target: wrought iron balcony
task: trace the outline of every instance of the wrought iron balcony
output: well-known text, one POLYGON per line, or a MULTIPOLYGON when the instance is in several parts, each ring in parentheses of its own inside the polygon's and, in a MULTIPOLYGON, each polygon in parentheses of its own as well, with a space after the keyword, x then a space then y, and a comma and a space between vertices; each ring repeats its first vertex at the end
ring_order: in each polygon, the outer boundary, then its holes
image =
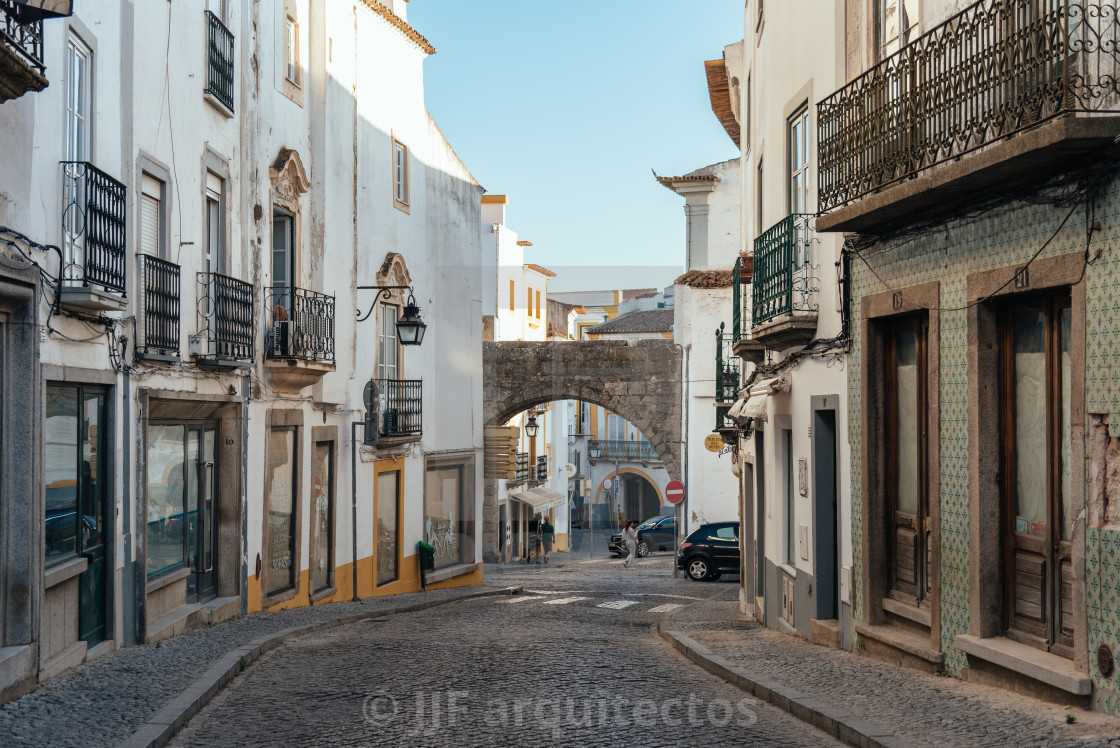
POLYGON ((751 314, 753 339, 778 349, 808 342, 815 332, 817 315, 817 295, 819 291, 819 279, 815 276, 814 235, 810 227, 811 215, 791 214, 755 239, 751 314))
POLYGON ((418 437, 422 435, 422 380, 379 379, 377 381, 381 422, 380 427, 380 436, 385 438, 406 437, 418 437))
POLYGON ((210 11, 206 11, 208 31, 207 56, 208 60, 208 69, 206 93, 212 96, 232 112, 234 108, 234 66, 235 62, 234 51, 234 37, 218 17, 210 11))
POLYGON ((269 322, 267 356, 273 359, 291 359, 324 362, 335 362, 335 297, 295 287, 273 287, 267 291, 266 305, 269 310, 269 322))
POLYGON ((87 162, 61 162, 62 171, 64 206, 62 217, 64 266, 62 272, 63 285, 68 288, 97 286, 109 292, 125 295, 126 284, 126 205, 127 187, 87 162))
MULTIPOLYGON (((1026 129, 1068 113, 1120 112, 1120 57, 1117 52, 1120 0, 980 0, 887 58, 818 104, 819 207, 822 212, 846 205, 865 196, 1026 129)), ((1039 172, 1038 153, 1025 158, 1021 171, 1039 172)), ((828 230, 855 229, 831 217, 825 224, 828 230)), ((1092 126, 1083 135, 1071 134, 1061 137, 1090 139, 1092 126)))
POLYGON ((27 6, 16 3, 12 0, 0 0, 0 103, 20 96, 30 91, 42 91, 48 84, 45 74, 42 19, 29 17, 27 6))
POLYGON ((636 441, 614 440, 589 440, 588 451, 590 459, 601 459, 639 461, 655 461, 660 459, 650 442, 643 440, 636 441))
POLYGON ((180 266, 156 257, 141 254, 137 256, 140 271, 141 297, 137 323, 138 332, 137 353, 138 358, 162 360, 179 360, 180 349, 180 266))
POLYGON ((217 273, 199 272, 197 276, 198 288, 198 330, 192 341, 192 351, 199 359, 199 363, 222 366, 241 366, 252 362, 254 355, 254 289, 251 284, 217 273))
POLYGON ((516 484, 524 484, 529 482, 531 478, 530 473, 530 458, 529 453, 523 452, 517 453, 516 472, 516 476, 515 480, 516 484))

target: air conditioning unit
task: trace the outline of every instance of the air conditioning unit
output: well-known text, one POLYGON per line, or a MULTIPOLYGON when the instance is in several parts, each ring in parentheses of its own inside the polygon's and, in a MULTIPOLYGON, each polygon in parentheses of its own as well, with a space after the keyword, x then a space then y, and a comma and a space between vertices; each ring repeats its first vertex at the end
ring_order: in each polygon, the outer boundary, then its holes
POLYGON ((273 322, 272 341, 272 356, 275 358, 283 358, 292 355, 292 344, 294 331, 290 320, 279 320, 273 322))

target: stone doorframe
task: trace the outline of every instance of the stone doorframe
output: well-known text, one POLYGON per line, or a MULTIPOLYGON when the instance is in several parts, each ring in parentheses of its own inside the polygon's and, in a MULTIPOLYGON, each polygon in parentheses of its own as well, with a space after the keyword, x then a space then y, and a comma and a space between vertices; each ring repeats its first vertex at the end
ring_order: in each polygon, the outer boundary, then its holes
POLYGON ((1071 297, 1071 504, 1074 516, 1072 536, 1072 601, 1074 621, 1074 664, 1080 672, 1088 672, 1088 651, 1085 576, 1085 513, 1086 501, 1085 440, 1086 298, 1085 259, 1082 253, 1071 253, 1032 262, 1029 274, 1018 272, 1023 266, 1011 266, 968 274, 966 298, 971 301, 992 297, 992 301, 972 306, 968 311, 968 376, 969 546, 969 634, 983 638, 1003 636, 1004 628, 1002 505, 999 450, 982 446, 1000 444, 1000 353, 997 302, 1018 295, 1069 288, 1071 297), (1020 278, 1017 283, 1008 283, 1008 278, 1020 278))
POLYGON ((933 282, 866 296, 861 299, 863 347, 861 379, 861 420, 863 455, 861 469, 862 492, 859 498, 862 520, 862 535, 857 540, 862 544, 863 554, 859 572, 863 590, 863 607, 854 613, 856 619, 870 625, 881 625, 889 622, 883 603, 889 592, 889 546, 885 518, 887 510, 886 375, 884 363, 888 338, 885 324, 892 318, 924 312, 928 315, 927 350, 928 433, 927 448, 928 471, 927 486, 930 517, 930 649, 940 652, 941 620, 940 570, 941 531, 940 476, 940 283, 933 282))

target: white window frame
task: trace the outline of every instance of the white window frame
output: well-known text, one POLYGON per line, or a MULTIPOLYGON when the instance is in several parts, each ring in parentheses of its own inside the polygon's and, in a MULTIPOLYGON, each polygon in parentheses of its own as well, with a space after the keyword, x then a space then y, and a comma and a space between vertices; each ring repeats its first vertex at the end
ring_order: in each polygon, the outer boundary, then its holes
POLYGON ((401 380, 401 348, 396 329, 396 323, 399 317, 399 307, 393 304, 380 304, 378 311, 377 336, 378 343, 377 354, 377 379, 401 380), (386 362, 383 353, 387 350, 392 351, 393 362, 386 362))
POLYGON ((300 56, 299 52, 300 42, 300 31, 298 19, 290 13, 285 13, 283 38, 284 42, 284 55, 283 62, 285 79, 295 85, 300 87, 300 56))
POLYGON ((166 187, 164 182, 146 172, 142 172, 139 211, 138 250, 141 254, 161 258, 166 258, 166 251, 164 239, 164 198, 166 187), (154 229, 154 246, 145 238, 149 236, 147 230, 149 221, 154 219, 155 224, 154 229))
POLYGON ((921 0, 878 0, 878 25, 880 60, 896 52, 920 34, 921 0), (898 17, 894 20, 895 30, 888 36, 888 11, 893 6, 898 17), (913 18, 907 13, 908 28, 902 29, 901 15, 906 12, 907 4, 914 8, 913 18))
POLYGON ((71 31, 68 36, 66 55, 66 119, 64 131, 65 137, 65 153, 67 161, 89 161, 91 146, 91 118, 93 49, 71 31))
POLYGON ((410 204, 410 160, 409 147, 394 137, 393 142, 393 160, 392 164, 393 180, 393 198, 395 206, 407 212, 410 204))
POLYGON ((224 254, 224 232, 223 228, 224 204, 223 196, 224 192, 224 180, 218 175, 207 169, 204 202, 205 239, 206 243, 205 249, 206 271, 227 274, 228 270, 224 254))

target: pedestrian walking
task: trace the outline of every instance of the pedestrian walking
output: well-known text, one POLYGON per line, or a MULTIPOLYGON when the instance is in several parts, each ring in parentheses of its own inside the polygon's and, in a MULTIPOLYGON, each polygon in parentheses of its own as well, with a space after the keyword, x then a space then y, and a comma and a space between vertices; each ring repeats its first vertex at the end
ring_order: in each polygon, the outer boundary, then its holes
POLYGON ((550 553, 552 552, 555 534, 554 527, 546 516, 543 520, 540 526, 543 545, 544 559, 545 564, 550 564, 550 553))
POLYGON ((534 550, 536 547, 536 540, 538 536, 539 528, 539 515, 534 515, 534 517, 528 524, 528 536, 526 540, 524 551, 525 563, 532 563, 534 550))
POLYGON ((636 533, 633 528, 634 524, 634 520, 627 520, 622 535, 628 549, 628 555, 624 564, 626 568, 633 568, 633 562, 636 554, 637 538, 636 533))
POLYGON ((542 529, 542 522, 538 514, 534 521, 536 529, 532 537, 532 548, 535 555, 535 562, 540 565, 541 559, 543 542, 542 529))

